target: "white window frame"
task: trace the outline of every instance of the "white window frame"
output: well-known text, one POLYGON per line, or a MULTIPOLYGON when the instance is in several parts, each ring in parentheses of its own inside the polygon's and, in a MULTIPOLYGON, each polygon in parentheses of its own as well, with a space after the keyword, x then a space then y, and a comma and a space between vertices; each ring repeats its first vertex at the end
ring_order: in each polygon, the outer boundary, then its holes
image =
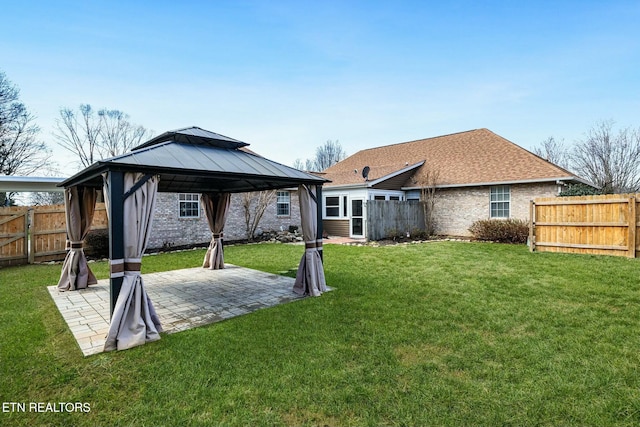
POLYGON ((277 217, 291 217, 291 197, 289 191, 277 191, 276 198, 276 213, 277 217), (286 210, 286 213, 280 213, 280 209, 286 210))
POLYGON ((343 199, 341 195, 326 195, 324 198, 324 210, 323 208, 324 217, 332 219, 342 218, 342 199, 343 199), (337 215, 328 215, 328 208, 337 209, 337 215), (329 198, 336 198, 339 204, 329 204, 328 201, 329 198))
POLYGON ((323 219, 344 219, 349 218, 349 209, 350 197, 345 193, 341 193, 339 194, 333 194, 323 195, 323 219), (338 215, 327 215, 327 207, 336 208, 338 209, 338 215), (334 197, 338 199, 338 205, 333 204, 331 205, 327 204, 327 199, 330 198, 334 198, 334 197))
POLYGON ((402 192, 392 191, 374 190, 369 193, 369 200, 389 201, 393 199, 391 198, 396 196, 398 201, 405 201, 405 193, 402 192))
POLYGON ((510 185, 501 185, 499 186, 494 186, 490 187, 490 196, 489 215, 491 219, 506 219, 510 218, 511 211, 510 206, 511 197, 510 196, 510 185), (505 210, 507 215, 498 215, 501 211, 503 214, 505 210), (493 215, 495 211, 497 215, 493 215))
MULTIPOLYGON (((200 194, 194 193, 179 193, 178 202, 178 217, 181 219, 191 219, 200 218, 200 194), (195 203, 195 209, 197 213, 196 215, 189 215, 183 214, 183 204, 187 204, 191 204, 195 203)), ((189 208, 185 208, 185 211, 188 210, 192 212, 194 210, 194 206, 189 208)))

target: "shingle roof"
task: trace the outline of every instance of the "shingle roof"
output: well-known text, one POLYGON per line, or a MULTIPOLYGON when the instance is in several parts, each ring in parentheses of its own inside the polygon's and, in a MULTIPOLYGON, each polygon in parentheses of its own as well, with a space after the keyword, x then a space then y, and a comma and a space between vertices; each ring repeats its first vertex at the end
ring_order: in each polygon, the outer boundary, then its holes
POLYGON ((424 165, 417 170, 414 176, 407 180, 402 187, 415 187, 417 182, 424 182, 427 171, 437 171, 438 177, 437 186, 450 186, 497 183, 546 181, 560 179, 585 182, 568 171, 543 159, 487 129, 479 129, 363 150, 324 170, 323 177, 332 181, 327 187, 353 184, 363 184, 364 180, 359 172, 366 166, 370 166, 368 181, 377 180, 418 162, 425 161, 424 165))

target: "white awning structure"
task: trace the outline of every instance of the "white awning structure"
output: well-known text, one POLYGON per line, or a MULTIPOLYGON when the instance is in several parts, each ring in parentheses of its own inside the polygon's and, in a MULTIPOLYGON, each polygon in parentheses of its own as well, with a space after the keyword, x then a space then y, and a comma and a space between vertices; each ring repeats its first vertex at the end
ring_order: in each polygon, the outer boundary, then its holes
POLYGON ((63 192, 64 188, 59 187, 59 184, 63 182, 66 178, 60 177, 42 177, 20 176, 0 176, 0 192, 63 192))

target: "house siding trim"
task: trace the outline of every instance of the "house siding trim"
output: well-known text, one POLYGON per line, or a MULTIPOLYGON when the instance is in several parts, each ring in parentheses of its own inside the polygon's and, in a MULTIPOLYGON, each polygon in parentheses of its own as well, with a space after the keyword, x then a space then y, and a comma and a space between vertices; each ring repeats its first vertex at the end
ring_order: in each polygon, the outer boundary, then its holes
POLYGON ((323 219, 323 227, 325 232, 328 236, 349 237, 350 233, 350 219, 323 219))

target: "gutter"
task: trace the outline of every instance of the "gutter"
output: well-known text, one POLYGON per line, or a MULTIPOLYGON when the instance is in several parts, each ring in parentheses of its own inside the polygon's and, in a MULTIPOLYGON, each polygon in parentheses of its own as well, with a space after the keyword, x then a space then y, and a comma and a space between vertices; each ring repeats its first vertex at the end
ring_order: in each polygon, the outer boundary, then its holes
MULTIPOLYGON (((597 188, 597 187, 585 180, 574 176, 565 176, 559 177, 541 179, 519 180, 474 183, 462 184, 450 184, 436 185, 435 188, 448 188, 473 187, 503 185, 523 184, 542 183, 552 182, 560 184, 566 182, 578 182, 597 188)), ((403 187, 400 189, 404 191, 413 190, 418 190, 423 187, 412 186, 410 187, 403 187)))

